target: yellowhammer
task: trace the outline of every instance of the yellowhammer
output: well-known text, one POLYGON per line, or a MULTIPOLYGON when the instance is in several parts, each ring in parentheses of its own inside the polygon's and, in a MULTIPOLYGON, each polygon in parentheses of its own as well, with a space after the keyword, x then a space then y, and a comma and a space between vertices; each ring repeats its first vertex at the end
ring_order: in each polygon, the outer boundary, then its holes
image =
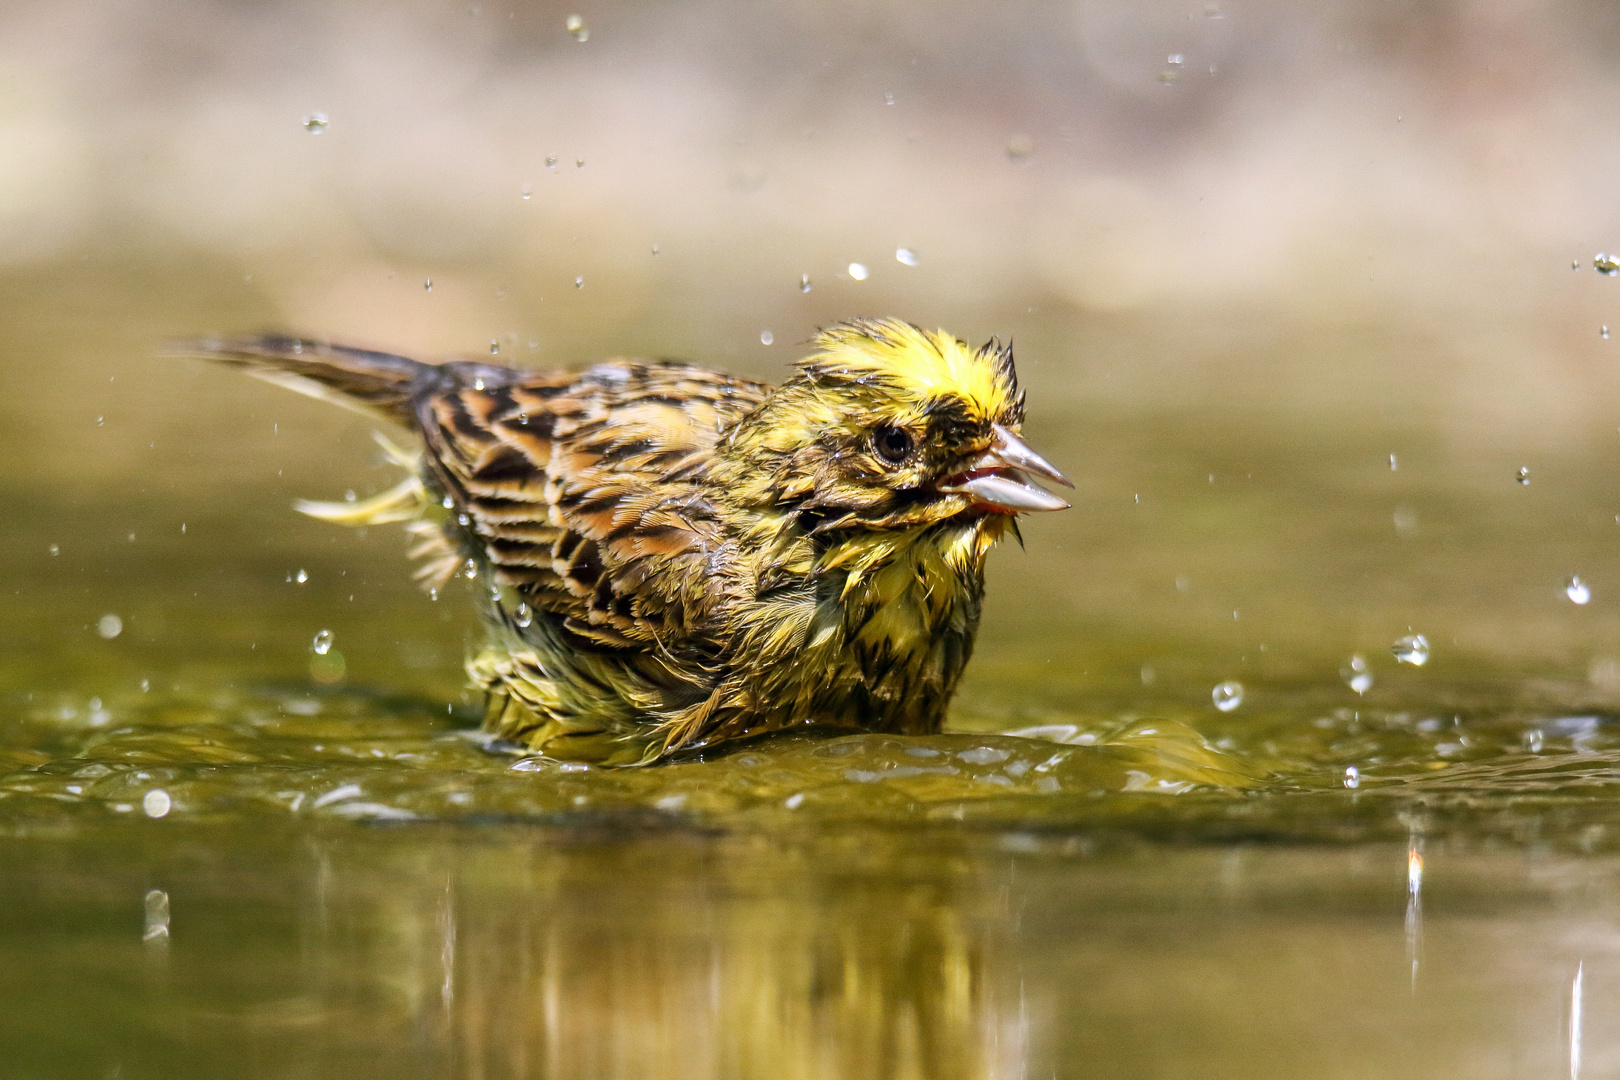
POLYGON ((1009 347, 972 348, 951 336, 888 319, 852 321, 825 329, 785 385, 774 388, 682 363, 611 360, 582 371, 528 372, 477 362, 422 363, 399 356, 289 338, 200 343, 187 349, 319 397, 363 406, 420 434, 426 452, 404 458, 411 475, 392 491, 361 503, 300 503, 308 514, 349 524, 405 521, 427 561, 417 575, 433 590, 459 572, 476 580, 491 639, 467 667, 487 698, 486 729, 554 758, 626 766, 764 733, 803 726, 909 733, 937 732, 972 648, 980 616, 985 555, 1021 512, 1064 509, 1068 503, 1031 483, 1030 476, 1073 486, 1018 436, 1024 408, 1009 347))

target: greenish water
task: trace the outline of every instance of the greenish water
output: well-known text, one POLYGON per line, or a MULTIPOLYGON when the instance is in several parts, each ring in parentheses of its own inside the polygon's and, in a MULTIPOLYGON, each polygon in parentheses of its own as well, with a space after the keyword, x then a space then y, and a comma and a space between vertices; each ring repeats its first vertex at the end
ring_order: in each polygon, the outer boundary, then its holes
MULTIPOLYGON (((664 767, 614 772, 526 760, 480 739, 459 666, 477 631, 455 590, 435 602, 412 589, 396 531, 347 532, 293 514, 293 498, 371 494, 392 482, 363 420, 197 363, 152 360, 153 342, 192 328, 190 312, 112 307, 70 344, 46 333, 80 309, 53 285, 15 317, 6 371, 5 603, 0 613, 0 887, 5 897, 0 1057, 16 1077, 748 1077, 1545 1076, 1568 1072, 1578 970, 1587 1076, 1620 1064, 1619 987, 1620 696, 1612 432, 1568 429, 1541 443, 1448 432, 1428 414, 1337 414, 1266 393, 1265 356, 1240 384, 1141 402, 1077 371, 1028 363, 1032 441, 1077 480, 1076 509, 1027 523, 1026 543, 994 554, 985 627, 949 732, 932 738, 790 736, 664 767), (1431 642, 1424 665, 1399 664, 1390 645, 1411 632, 1431 642), (1233 709, 1215 707, 1224 682, 1243 687, 1233 709), (1565 590, 1577 573, 1592 591, 1580 605, 1565 590)), ((1159 328, 1094 326, 1122 369, 1149 361, 1159 328)), ((1020 355, 1061 355, 1071 328, 1060 320, 1028 324, 1020 355)), ((260 316, 202 296, 194 302, 244 324, 260 316)), ((1376 354, 1375 335, 1323 348, 1376 354)))

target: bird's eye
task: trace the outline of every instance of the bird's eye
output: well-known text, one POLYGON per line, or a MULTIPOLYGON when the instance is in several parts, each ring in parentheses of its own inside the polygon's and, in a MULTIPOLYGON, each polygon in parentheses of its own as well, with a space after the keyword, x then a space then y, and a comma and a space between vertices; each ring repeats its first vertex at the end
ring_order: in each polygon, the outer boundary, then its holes
POLYGON ((875 429, 872 436, 873 446, 878 455, 891 464, 899 464, 911 453, 914 444, 910 433, 899 427, 887 425, 875 429))

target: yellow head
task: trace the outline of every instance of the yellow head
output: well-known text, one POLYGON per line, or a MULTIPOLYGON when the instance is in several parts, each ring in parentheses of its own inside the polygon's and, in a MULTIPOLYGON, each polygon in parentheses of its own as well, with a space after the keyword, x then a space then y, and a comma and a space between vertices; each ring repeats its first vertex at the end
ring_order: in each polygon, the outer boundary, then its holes
POLYGON ((1018 438, 1025 400, 1018 388, 1011 349, 992 341, 977 350, 941 331, 929 332, 896 319, 850 321, 824 330, 816 339, 816 351, 798 363, 799 373, 729 434, 723 454, 735 504, 757 512, 791 512, 802 527, 815 532, 855 528, 890 530, 931 524, 960 515, 1062 509, 1069 504, 1029 482, 1032 475, 1067 485, 1062 475, 1018 438))

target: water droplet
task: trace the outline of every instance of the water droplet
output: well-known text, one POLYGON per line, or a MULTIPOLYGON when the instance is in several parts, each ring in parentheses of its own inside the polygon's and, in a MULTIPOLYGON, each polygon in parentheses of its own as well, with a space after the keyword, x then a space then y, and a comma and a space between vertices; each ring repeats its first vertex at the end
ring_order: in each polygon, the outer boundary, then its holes
POLYGON ((167 815, 172 808, 172 800, 169 794, 162 789, 151 789, 145 793, 142 802, 143 811, 149 818, 161 818, 167 815))
POLYGON ((352 489, 347 489, 344 494, 344 498, 346 502, 353 503, 357 501, 357 493, 352 489))
POLYGON ((582 289, 584 284, 584 280, 582 276, 579 276, 575 278, 574 282, 576 289, 582 289))
POLYGON ((334 641, 333 632, 327 629, 322 629, 313 636, 312 649, 317 655, 326 655, 330 651, 334 641))
POLYGON ((143 678, 139 684, 139 688, 143 693, 150 692, 150 679, 143 678))
POLYGON ((477 577, 478 569, 476 561, 472 558, 467 558, 463 567, 463 573, 466 578, 473 579, 477 577))
POLYGON ((1348 766, 1345 770, 1343 782, 1344 787, 1354 790, 1359 787, 1360 780, 1360 776, 1358 768, 1354 766, 1348 766))
POLYGON ((447 509, 453 508, 454 504, 452 497, 449 495, 444 495, 441 501, 442 508, 447 509))
POLYGON ((1026 160, 1034 154, 1035 150, 1034 140, 1028 134, 1016 134, 1010 138, 1006 148, 1006 153, 1009 159, 1016 162, 1026 160))
POLYGON ((893 105, 895 102, 895 95, 891 92, 884 93, 885 105, 893 105))
POLYGON ((433 290, 433 284, 430 277, 424 280, 424 287, 425 291, 430 292, 433 290))
MULTIPOLYGON (((457 514, 457 523, 464 528, 470 526, 470 516, 465 513, 457 514)), ((474 575, 468 574, 469 578, 474 575)))
POLYGON ((96 419, 96 426, 100 427, 104 425, 104 417, 99 415, 96 419))
POLYGON ((1424 665, 1430 657, 1430 644, 1422 634, 1412 634, 1400 638, 1392 644, 1391 651, 1398 662, 1418 666, 1424 665))
POLYGON ((300 584, 306 583, 309 579, 307 571, 301 568, 294 576, 294 580, 300 584))
POLYGON ((1398 471, 1398 465, 1397 456, 1392 452, 1389 456, 1389 462, 1390 472, 1398 471))
MULTIPOLYGON (((499 353, 499 341, 493 338, 490 343, 490 354, 495 355, 499 353)), ((475 389, 479 390, 483 390, 483 380, 480 379, 475 381, 475 389)))
POLYGON ((1184 62, 1184 54, 1174 53, 1167 56, 1167 63, 1171 65, 1182 65, 1184 62))
POLYGON ((101 616, 97 623, 97 633, 104 639, 110 640, 119 636, 123 629, 123 621, 118 615, 109 613, 101 616))
POLYGON ((1613 276, 1620 272, 1620 255, 1612 255, 1604 253, 1598 253, 1595 257, 1593 263, 1595 269, 1607 276, 1613 276))
POLYGON ((325 132, 329 125, 329 119, 325 113, 315 112, 306 116, 303 122, 303 127, 308 133, 317 135, 325 132))
POLYGON ((1591 600, 1591 591, 1588 585, 1578 576, 1572 576, 1566 584, 1565 593, 1572 602, 1578 605, 1585 605, 1591 600))
POLYGON ((438 592, 437 588, 429 588, 428 592, 430 600, 436 602, 438 598, 438 592))
POLYGON ((520 603, 514 613, 514 622, 521 628, 525 628, 531 625, 533 621, 533 612, 526 603, 520 603))
POLYGON ((658 244, 652 244, 651 247, 651 254, 655 256, 660 255, 660 248, 658 244))
POLYGON ((1234 710, 1242 704, 1244 693, 1243 685, 1235 681, 1228 680, 1218 684, 1213 688, 1212 695, 1213 704, 1220 712, 1229 712, 1234 710))
POLYGON ((802 793, 797 793, 784 800, 784 805, 787 809, 794 810, 798 809, 804 802, 806 796, 802 793))
POLYGON ((49 545, 48 551, 51 556, 58 556, 60 553, 60 545, 52 543, 54 544, 49 545))
POLYGON ((850 277, 857 281, 865 281, 869 275, 868 269, 864 264, 853 262, 848 265, 848 273, 850 277))
POLYGON ((1517 481, 1522 485, 1528 485, 1530 482, 1530 476, 1528 466, 1522 466, 1517 470, 1516 477, 1517 481))
POLYGON ((1359 695, 1364 694, 1373 685, 1374 680, 1366 660, 1361 654, 1354 654, 1340 670, 1341 677, 1350 688, 1359 695))
POLYGON ((800 289, 802 293, 809 293, 812 289, 812 281, 808 274, 802 274, 800 281, 800 289))
POLYGON ((1538 729, 1530 729, 1523 734, 1522 742, 1527 751, 1531 753, 1539 753, 1543 747, 1544 739, 1542 731, 1538 729))
POLYGON ((900 263, 907 266, 918 266, 918 258, 915 252, 911 249, 904 247, 899 247, 896 251, 896 260, 900 263))
POLYGON ((1610 335, 1609 329, 1606 324, 1600 326, 1600 338, 1604 340, 1609 339, 1610 335))
POLYGON ((576 168, 583 168, 585 165, 585 159, 579 157, 576 161, 576 168))
POLYGON ((521 184, 520 192, 521 198, 525 200, 531 199, 533 193, 532 184, 528 183, 521 184))
POLYGON ((577 14, 571 14, 566 19, 565 26, 569 34, 578 42, 583 43, 589 39, 589 29, 581 16, 577 14))
MULTIPOLYGON (((144 919, 143 941, 160 941, 169 937, 170 913, 170 898, 164 890, 152 889, 146 893, 143 901, 144 919)), ((159 791, 148 792, 147 798, 163 793, 159 791)))
POLYGON ((760 337, 761 344, 769 346, 774 343, 774 334, 768 329, 761 332, 760 337))
POLYGON ((545 159, 546 168, 555 169, 558 163, 558 158, 553 155, 548 155, 545 159))

